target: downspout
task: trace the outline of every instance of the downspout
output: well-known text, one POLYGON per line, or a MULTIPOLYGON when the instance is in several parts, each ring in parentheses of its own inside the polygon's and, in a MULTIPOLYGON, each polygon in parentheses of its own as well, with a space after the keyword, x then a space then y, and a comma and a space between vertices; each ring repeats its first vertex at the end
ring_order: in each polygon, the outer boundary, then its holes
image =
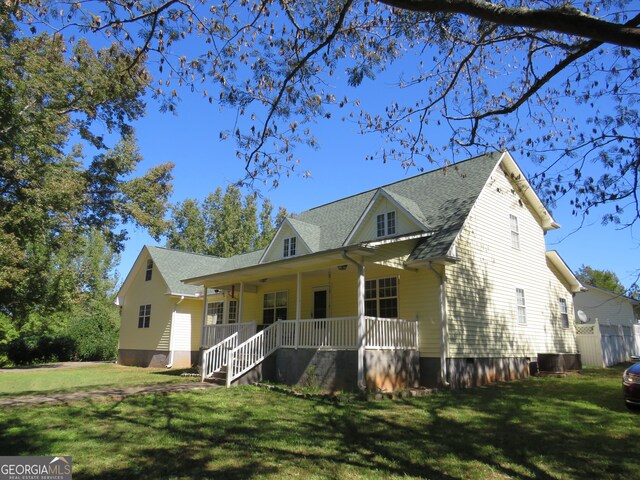
POLYGON ((364 368, 365 346, 365 333, 366 329, 364 312, 365 313, 364 299, 365 289, 365 271, 364 262, 360 263, 348 256, 346 251, 342 251, 342 256, 345 260, 349 261, 357 266, 358 272, 358 297, 357 301, 358 307, 357 330, 357 343, 358 351, 357 355, 358 361, 357 368, 358 366, 357 378, 358 388, 363 392, 366 388, 364 368))
POLYGON ((175 320, 176 308, 184 299, 184 295, 182 295, 179 300, 175 303, 174 308, 172 315, 171 336, 171 341, 170 358, 169 362, 166 366, 166 368, 172 368, 174 359, 174 336, 175 320))
POLYGON ((444 275, 439 273, 433 266, 431 260, 428 263, 428 268, 436 275, 439 280, 439 294, 440 308, 441 340, 440 363, 441 361, 441 379, 443 386, 448 387, 451 385, 447 380, 448 374, 447 364, 448 342, 447 314, 446 309, 446 284, 444 275))

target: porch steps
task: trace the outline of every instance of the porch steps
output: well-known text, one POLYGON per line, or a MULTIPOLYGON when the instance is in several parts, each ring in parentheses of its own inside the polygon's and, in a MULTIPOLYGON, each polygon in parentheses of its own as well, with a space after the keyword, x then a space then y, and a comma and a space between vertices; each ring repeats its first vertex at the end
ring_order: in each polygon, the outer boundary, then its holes
POLYGON ((205 382, 219 385, 224 386, 226 385, 227 369, 226 365, 220 369, 204 379, 205 382))

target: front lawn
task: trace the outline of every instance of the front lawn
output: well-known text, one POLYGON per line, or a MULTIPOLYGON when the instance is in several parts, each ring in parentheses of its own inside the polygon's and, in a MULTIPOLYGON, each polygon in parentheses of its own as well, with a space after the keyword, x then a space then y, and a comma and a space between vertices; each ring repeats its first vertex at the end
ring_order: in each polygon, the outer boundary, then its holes
POLYGON ((73 455, 74 478, 121 479, 144 478, 367 478, 505 479, 510 478, 599 479, 640 478, 640 464, 632 453, 640 432, 640 415, 626 411, 621 398, 621 368, 606 370, 586 370, 582 375, 563 378, 538 378, 457 392, 441 392, 430 396, 394 401, 332 403, 293 397, 249 386, 174 394, 133 396, 121 401, 102 400, 84 401, 68 406, 13 408, 0 411, 0 451, 5 455, 73 455))
POLYGON ((59 368, 44 366, 33 369, 13 369, 0 372, 0 398, 30 395, 72 393, 72 392, 165 383, 185 382, 191 380, 180 376, 182 370, 150 369, 134 367, 128 367, 107 363, 105 364, 67 368, 59 368))

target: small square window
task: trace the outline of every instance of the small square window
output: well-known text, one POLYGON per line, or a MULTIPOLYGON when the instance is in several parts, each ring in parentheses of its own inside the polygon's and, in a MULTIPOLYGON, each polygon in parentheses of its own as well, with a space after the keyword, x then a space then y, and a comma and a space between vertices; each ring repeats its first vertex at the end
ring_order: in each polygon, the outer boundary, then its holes
POLYGON ((518 218, 514 215, 510 214, 510 218, 511 238, 512 248, 520 250, 519 233, 518 218))

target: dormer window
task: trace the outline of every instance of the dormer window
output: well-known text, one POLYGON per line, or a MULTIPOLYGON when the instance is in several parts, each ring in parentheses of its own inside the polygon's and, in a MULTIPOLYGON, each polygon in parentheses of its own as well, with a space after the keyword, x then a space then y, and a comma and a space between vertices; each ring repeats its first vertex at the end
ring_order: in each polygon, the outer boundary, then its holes
POLYGON ((288 257, 295 256, 296 254, 296 243, 297 238, 295 237, 284 238, 283 251, 283 257, 288 257))
POLYGON ((390 235, 394 235, 396 232, 396 211, 389 211, 389 212, 378 214, 376 219, 376 223, 377 237, 382 237, 390 235))
POLYGON ((153 260, 149 259, 147 261, 145 277, 145 281, 150 281, 152 278, 153 264, 153 260))

